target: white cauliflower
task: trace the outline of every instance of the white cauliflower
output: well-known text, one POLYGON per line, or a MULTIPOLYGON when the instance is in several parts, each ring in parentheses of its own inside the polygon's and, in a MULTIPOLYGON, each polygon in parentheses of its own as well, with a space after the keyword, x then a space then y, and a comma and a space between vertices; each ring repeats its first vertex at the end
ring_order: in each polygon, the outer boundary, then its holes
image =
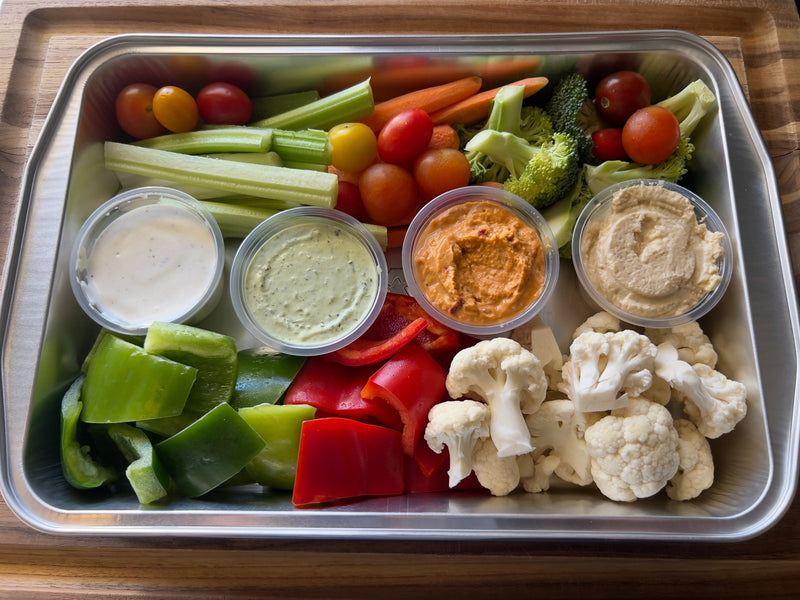
POLYGON ((600 333, 618 332, 622 329, 620 319, 605 311, 601 311, 588 317, 573 333, 573 340, 583 333, 592 331, 600 333))
POLYGON ((581 334, 571 343, 569 357, 562 370, 562 383, 558 388, 574 402, 577 411, 584 413, 611 410, 625 406, 628 402, 625 394, 637 396, 645 392, 652 384, 656 347, 647 337, 632 330, 602 333, 590 331, 581 334))
POLYGON ((660 491, 677 472, 680 460, 678 452, 678 433, 674 427, 672 416, 664 406, 641 398, 631 398, 629 407, 612 412, 587 428, 585 435, 587 450, 591 458, 591 471, 595 484, 606 497, 616 501, 630 501, 651 496, 660 491))
POLYGON ((433 406, 428 413, 428 422, 425 430, 424 437, 429 447, 438 454, 442 452, 444 445, 448 448, 450 464, 448 473, 449 477, 449 487, 454 487, 472 472, 472 455, 477 440, 489 436, 489 411, 486 404, 470 400, 442 402, 433 406))
POLYGON ((535 455, 535 452, 524 456, 517 457, 520 471, 520 480, 524 490, 531 493, 538 493, 549 490, 551 479, 557 467, 561 464, 561 460, 558 456, 546 454, 535 455))
POLYGON ((746 388, 742 383, 731 380, 721 373, 702 363, 692 365, 679 359, 677 349, 669 343, 658 345, 655 366, 657 375, 667 381, 673 389, 678 400, 682 401, 686 414, 704 436, 713 439, 730 432, 746 416, 746 388))
POLYGON ((512 332, 511 339, 517 341, 525 348, 531 351, 540 360, 546 376, 549 388, 554 389, 561 379, 561 371, 564 359, 553 331, 538 315, 512 332))
POLYGON ((446 385, 449 395, 455 399, 466 397, 484 402, 488 405, 490 414, 490 436, 501 457, 515 456, 532 452, 532 446, 524 415, 535 412, 543 402, 547 391, 547 381, 539 358, 515 341, 507 338, 495 338, 479 342, 473 346, 459 351, 452 360, 446 380, 446 385))
POLYGON ((691 322, 670 328, 664 329, 646 329, 645 333, 657 346, 663 343, 667 343, 675 347, 681 360, 692 365, 700 363, 708 365, 712 369, 716 367, 718 356, 716 351, 709 338, 705 334, 696 320, 691 322))
POLYGON ((678 419, 674 421, 674 426, 679 436, 678 444, 679 466, 677 473, 670 480, 666 488, 666 493, 671 499, 682 501, 693 499, 711 486, 714 480, 714 465, 711 449, 707 438, 700 433, 693 423, 684 419, 678 419))
MULTIPOLYGON (((592 482, 590 459, 584 438, 586 423, 576 412, 574 404, 569 399, 558 399, 544 402, 537 412, 525 417, 534 447, 533 455, 535 467, 550 469, 550 474, 554 474, 563 480, 583 486, 592 482), (551 460, 541 460, 545 456, 551 460)), ((537 480, 532 486, 548 489, 549 485, 544 488, 537 480)), ((537 473, 538 477, 543 477, 542 473, 537 473)), ((523 487, 528 488, 523 479, 523 487)))
POLYGON ((498 451, 491 438, 484 438, 477 441, 472 458, 472 467, 481 486, 490 491, 493 496, 506 496, 517 488, 520 482, 520 471, 516 456, 508 456, 502 457, 498 455, 498 451))

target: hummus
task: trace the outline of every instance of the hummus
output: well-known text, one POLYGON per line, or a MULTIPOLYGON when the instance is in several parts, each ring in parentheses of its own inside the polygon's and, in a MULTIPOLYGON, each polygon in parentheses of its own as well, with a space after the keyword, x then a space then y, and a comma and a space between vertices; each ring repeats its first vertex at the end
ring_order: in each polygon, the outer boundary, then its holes
POLYGON ((608 214, 591 221, 587 226, 582 242, 581 255, 586 275, 599 293, 611 303, 630 314, 651 318, 664 318, 679 315, 690 309, 720 284, 721 278, 717 263, 723 252, 721 243, 722 233, 709 231, 704 223, 698 223, 691 203, 681 194, 657 185, 639 185, 622 189, 614 194, 608 214))
POLYGON ((542 293, 545 279, 544 252, 538 233, 509 209, 487 201, 474 201, 451 207, 432 219, 420 236, 414 259, 414 266, 419 284, 428 301, 443 313, 460 322, 473 325, 491 325, 504 321, 524 310, 542 293))

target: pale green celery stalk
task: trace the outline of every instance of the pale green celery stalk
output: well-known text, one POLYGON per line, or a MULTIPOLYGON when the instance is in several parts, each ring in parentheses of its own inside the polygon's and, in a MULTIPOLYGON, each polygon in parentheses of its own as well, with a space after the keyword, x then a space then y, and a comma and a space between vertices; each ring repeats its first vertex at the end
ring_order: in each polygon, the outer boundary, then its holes
POLYGON ((282 57, 270 57, 268 61, 261 65, 260 71, 263 75, 258 83, 259 87, 251 90, 251 95, 272 95, 308 89, 323 89, 326 79, 340 74, 366 72, 370 71, 374 66, 374 57, 367 54, 357 55, 323 56, 316 54, 302 56, 296 55, 282 57))
POLYGON ((274 129, 272 140, 272 150, 285 162, 317 163, 326 167, 331 164, 332 156, 332 148, 326 131, 315 129, 307 129, 298 131, 282 129, 274 129))
MULTIPOLYGON (((255 206, 232 204, 216 201, 201 201, 202 205, 206 207, 218 223, 224 237, 229 238, 243 238, 251 231, 262 222, 279 211, 255 206)), ((388 240, 387 228, 383 226, 364 223, 365 227, 376 239, 383 250, 387 250, 388 240)))
POLYGON ((275 166, 286 166, 280 156, 273 150, 268 152, 242 152, 220 153, 214 153, 205 155, 205 156, 218 159, 256 164, 275 166))
POLYGON ((367 79, 362 82, 308 104, 251 124, 256 127, 268 127, 286 129, 318 129, 327 130, 338 124, 352 121, 371 113, 374 109, 374 103, 370 81, 367 79))
POLYGON ((213 159, 208 157, 188 155, 115 142, 105 142, 105 168, 114 171, 120 171, 173 181, 179 183, 211 188, 230 194, 239 194, 331 208, 335 205, 338 191, 338 177, 331 173, 213 159))
POLYGON ((252 121, 262 120, 308 104, 319 99, 320 95, 316 89, 303 91, 251 98, 252 106, 252 121))
POLYGON ((290 161, 288 162, 283 162, 284 166, 292 168, 319 171, 328 171, 328 165, 316 163, 296 162, 290 161))
POLYGON ((136 141, 132 145, 186 154, 203 154, 237 152, 252 152, 263 153, 269 151, 272 141, 272 131, 268 129, 259 129, 243 127, 217 127, 181 133, 174 133, 136 141))

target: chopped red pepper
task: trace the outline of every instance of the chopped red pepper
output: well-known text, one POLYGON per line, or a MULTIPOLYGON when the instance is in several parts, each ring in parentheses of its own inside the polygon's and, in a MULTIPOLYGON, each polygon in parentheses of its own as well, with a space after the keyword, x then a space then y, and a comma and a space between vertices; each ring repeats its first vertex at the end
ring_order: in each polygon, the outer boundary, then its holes
POLYGON ((408 324, 399 331, 386 339, 368 339, 362 336, 346 346, 327 355, 328 359, 337 363, 350 366, 372 365, 387 360, 400 349, 415 339, 428 325, 424 318, 420 318, 408 324))
MULTIPOLYGON (((411 457, 405 456, 405 493, 418 493, 441 492, 452 490, 460 491, 471 490, 486 490, 480 484, 474 472, 459 482, 455 488, 449 488, 449 461, 444 462, 429 474, 423 472, 418 461, 411 457)), ((441 454, 446 454, 446 450, 441 454)))
POLYGON ((306 404, 317 408, 317 417, 328 416, 346 417, 366 422, 378 422, 399 431, 402 427, 402 422, 396 410, 380 398, 373 399, 362 397, 361 391, 375 371, 374 366, 348 367, 327 361, 322 357, 310 357, 306 362, 286 392, 283 404, 306 404))
POLYGON ((297 507, 359 497, 403 494, 404 488, 404 460, 400 433, 389 428, 362 423, 351 419, 332 417, 306 421, 302 424, 295 482, 292 501, 297 507))
POLYGON ((427 323, 426 330, 417 337, 416 341, 430 353, 445 352, 460 349, 460 333, 438 322, 422 308, 414 298, 407 295, 392 293, 388 293, 385 302, 398 317, 409 322, 421 317, 426 319, 427 323))
POLYGON ((446 391, 445 384, 446 374, 437 361, 425 350, 417 344, 409 344, 398 352, 370 377, 361 394, 366 399, 383 399, 398 412, 403 423, 403 450, 408 456, 412 456, 424 433, 430 408, 443 399, 446 391))
POLYGON ((445 462, 449 463, 446 445, 443 452, 437 454, 429 447, 423 436, 419 441, 416 446, 413 457, 422 472, 425 476, 430 476, 445 462))

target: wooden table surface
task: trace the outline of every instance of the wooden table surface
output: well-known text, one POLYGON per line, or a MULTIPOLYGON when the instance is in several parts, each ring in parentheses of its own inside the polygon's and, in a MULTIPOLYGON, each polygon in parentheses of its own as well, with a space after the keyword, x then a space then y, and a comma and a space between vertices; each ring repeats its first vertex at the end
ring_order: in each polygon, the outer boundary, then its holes
MULTIPOLYGON (((763 598, 800 597, 800 500, 796 500, 777 525, 753 540, 723 544, 655 543, 496 542, 328 541, 102 538, 49 536, 29 529, 0 501, 0 598, 63 598, 92 597, 213 598, 272 597, 317 598, 390 597, 511 597, 522 592, 526 597, 763 598)), ((800 19, 792 0, 523 1, 491 2, 484 0, 341 1, 305 0, 4 0, 0 6, 0 265, 4 264, 25 162, 67 68, 83 49, 109 35, 130 32, 275 33, 505 33, 666 28, 686 30, 707 37, 728 56, 742 82, 775 165, 796 279, 800 272, 800 19)))

